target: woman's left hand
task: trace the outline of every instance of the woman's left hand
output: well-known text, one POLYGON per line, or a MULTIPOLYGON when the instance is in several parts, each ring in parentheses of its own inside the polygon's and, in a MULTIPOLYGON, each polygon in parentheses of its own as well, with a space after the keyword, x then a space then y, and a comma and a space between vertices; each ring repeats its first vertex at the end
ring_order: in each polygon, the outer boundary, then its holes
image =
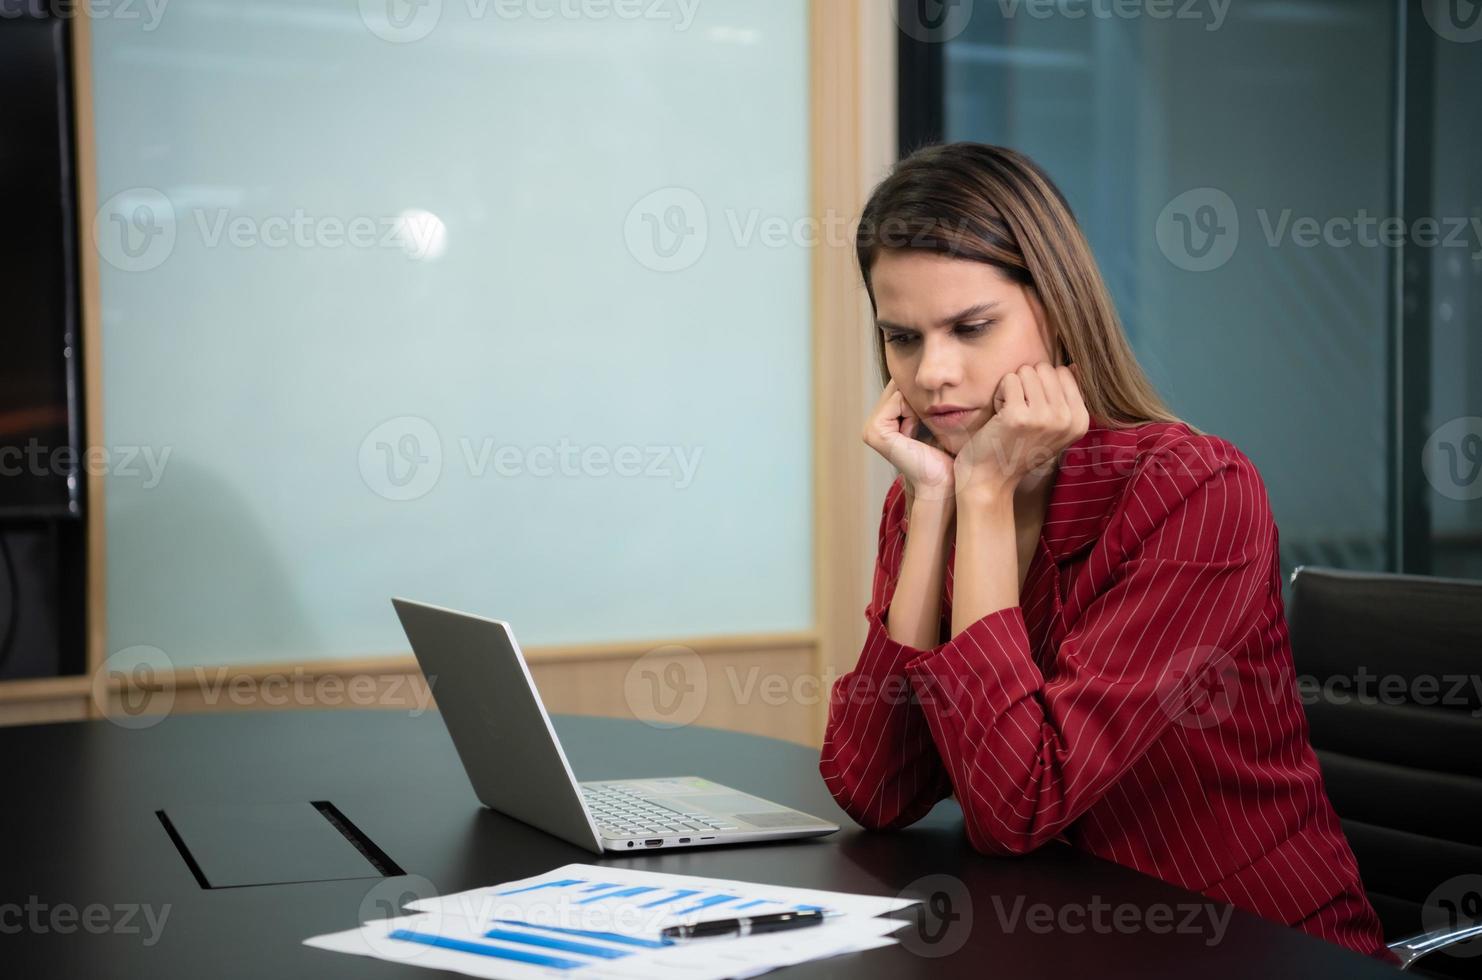
POLYGON ((978 502, 1009 497, 1027 480, 1035 483, 1049 475, 1062 450, 1080 439, 1089 429, 1089 418, 1073 368, 1044 362, 1023 366, 1003 376, 994 395, 994 414, 956 455, 954 462, 955 489, 959 502, 978 502))

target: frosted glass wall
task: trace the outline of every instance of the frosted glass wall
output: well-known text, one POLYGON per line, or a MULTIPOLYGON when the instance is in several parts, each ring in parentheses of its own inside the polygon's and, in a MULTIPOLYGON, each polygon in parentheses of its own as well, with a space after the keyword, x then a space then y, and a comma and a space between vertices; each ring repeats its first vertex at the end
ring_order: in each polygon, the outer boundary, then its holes
POLYGON ((797 231, 808 209, 806 5, 795 0, 618 3, 173 0, 153 16, 93 22, 103 334, 104 441, 118 452, 106 493, 109 650, 154 646, 179 665, 370 655, 407 649, 388 600, 399 594, 509 619, 527 644, 801 629, 812 625, 808 236, 797 231))

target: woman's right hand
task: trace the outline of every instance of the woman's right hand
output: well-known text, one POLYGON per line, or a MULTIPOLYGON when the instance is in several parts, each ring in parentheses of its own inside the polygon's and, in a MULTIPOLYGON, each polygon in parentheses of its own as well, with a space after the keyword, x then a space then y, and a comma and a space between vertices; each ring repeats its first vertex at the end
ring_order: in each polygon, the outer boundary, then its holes
POLYGON ((916 431, 922 423, 907 403, 892 379, 886 386, 864 428, 863 440, 900 472, 904 479, 907 500, 922 499, 950 502, 954 500, 954 461, 950 455, 915 438, 916 431))

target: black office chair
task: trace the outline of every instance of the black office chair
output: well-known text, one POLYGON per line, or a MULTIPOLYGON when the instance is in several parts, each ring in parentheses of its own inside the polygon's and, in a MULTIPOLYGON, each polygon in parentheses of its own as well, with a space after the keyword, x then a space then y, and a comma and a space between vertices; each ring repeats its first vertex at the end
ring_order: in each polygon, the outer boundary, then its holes
POLYGON ((1288 619, 1298 681, 1327 790, 1355 854, 1368 895, 1383 924, 1390 946, 1407 967, 1426 954, 1448 949, 1449 955, 1432 957, 1418 973, 1450 977, 1482 977, 1482 698, 1475 678, 1482 674, 1482 582, 1304 567, 1294 570, 1288 619))

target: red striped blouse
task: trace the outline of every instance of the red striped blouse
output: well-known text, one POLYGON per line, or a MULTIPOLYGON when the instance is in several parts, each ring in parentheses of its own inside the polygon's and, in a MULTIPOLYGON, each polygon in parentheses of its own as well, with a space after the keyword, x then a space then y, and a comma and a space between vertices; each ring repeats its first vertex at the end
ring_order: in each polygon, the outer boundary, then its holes
MULTIPOLYGON (((839 806, 866 828, 893 829, 914 823, 950 794, 961 803, 968 840, 980 853, 1020 854, 1055 839, 1374 957, 1394 962, 1323 784, 1296 686, 1282 598, 1277 531, 1259 471, 1233 444, 1174 423, 1153 423, 1115 431, 1093 417, 1088 432, 1060 457, 1038 546, 1017 605, 990 613, 929 651, 891 641, 885 623, 900 568, 908 522, 899 478, 886 495, 865 643, 856 668, 835 682, 819 767, 839 806)), ((941 637, 949 637, 954 548, 948 545, 941 637)))

